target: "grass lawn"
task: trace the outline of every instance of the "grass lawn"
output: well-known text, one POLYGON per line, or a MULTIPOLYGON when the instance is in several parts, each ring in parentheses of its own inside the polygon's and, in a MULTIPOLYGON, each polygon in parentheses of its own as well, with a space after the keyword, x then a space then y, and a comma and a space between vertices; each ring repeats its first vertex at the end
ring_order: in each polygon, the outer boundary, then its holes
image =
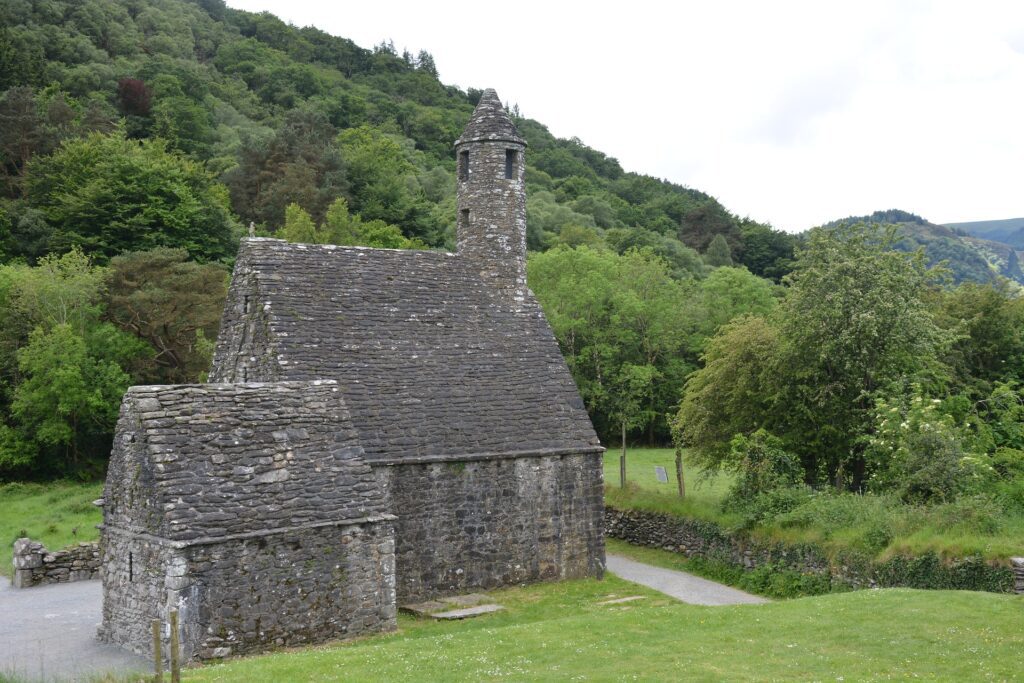
MULTIPOLYGON (((1024 555, 1024 516, 986 512, 984 507, 972 508, 969 501, 930 507, 903 505, 894 500, 872 495, 847 496, 827 498, 807 523, 783 525, 772 523, 751 529, 754 535, 796 544, 811 543, 829 552, 851 549, 865 550, 883 560, 895 555, 919 555, 930 553, 947 558, 960 558, 975 555, 1004 562, 1011 556, 1024 555), (888 545, 881 549, 867 544, 867 534, 872 528, 885 530, 891 536, 888 545)), ((733 481, 728 472, 702 481, 701 471, 687 464, 684 450, 685 499, 678 498, 675 480, 674 449, 635 449, 627 452, 627 488, 619 487, 619 451, 611 449, 604 454, 605 501, 619 509, 639 509, 716 522, 726 528, 735 527, 741 520, 739 515, 721 511, 721 503, 733 481), (666 468, 670 482, 657 482, 654 468, 659 465, 666 468)))
POLYGON ((757 605, 706 607, 686 605, 611 576, 602 581, 584 580, 495 591, 493 597, 508 608, 505 612, 461 622, 433 622, 400 616, 399 632, 355 641, 229 661, 187 671, 188 681, 401 681, 522 680, 881 680, 912 678, 951 680, 1013 679, 1021 676, 1020 654, 1024 649, 1024 632, 1020 627, 1024 598, 980 593, 894 589, 837 594, 757 605), (599 605, 603 599, 640 594, 644 599, 616 605, 599 605))
POLYGON ((0 560, 0 575, 10 576, 12 571, 11 554, 11 545, 18 537, 25 536, 44 543, 49 550, 57 550, 75 542, 96 540, 98 536, 96 525, 102 522, 102 514, 99 508, 92 505, 92 501, 102 496, 103 483, 54 482, 45 484, 25 483, 0 484, 0 539, 5 549, 0 560))
POLYGON ((675 471, 675 450, 668 448, 628 448, 627 453, 627 489, 620 488, 619 461, 621 449, 609 448, 604 455, 605 500, 616 507, 648 509, 714 521, 729 522, 731 517, 722 513, 720 505, 732 482, 731 476, 724 474, 711 478, 705 477, 701 471, 687 464, 685 451, 683 458, 683 469, 686 497, 679 499, 675 471), (655 466, 665 467, 669 482, 658 482, 655 466))

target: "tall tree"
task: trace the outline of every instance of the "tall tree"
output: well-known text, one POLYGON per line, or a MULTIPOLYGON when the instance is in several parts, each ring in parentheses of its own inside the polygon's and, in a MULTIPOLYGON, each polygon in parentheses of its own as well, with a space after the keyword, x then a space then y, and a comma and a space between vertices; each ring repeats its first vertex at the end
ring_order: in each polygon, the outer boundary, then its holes
POLYGON ((233 254, 238 228, 228 207, 226 194, 198 164, 168 151, 161 141, 135 141, 127 139, 121 131, 108 135, 94 133, 83 139, 69 141, 49 157, 37 158, 29 165, 26 180, 26 198, 30 206, 39 209, 54 230, 49 247, 60 252, 78 246, 101 261, 123 252, 166 246, 183 248, 194 258, 206 261, 223 259, 233 254))
POLYGON ((209 368, 227 289, 228 269, 218 264, 201 264, 189 260, 187 252, 181 249, 160 248, 150 251, 124 254, 111 259, 105 319, 152 347, 153 353, 145 362, 131 367, 134 380, 138 382, 169 384, 202 381, 209 368))
POLYGON ((891 249, 898 238, 896 231, 876 225, 859 224, 812 231, 787 280, 789 289, 778 316, 784 346, 783 367, 788 368, 789 380, 780 393, 781 404, 787 407, 779 428, 787 436, 792 450, 802 455, 808 468, 817 470, 838 487, 861 488, 866 476, 863 437, 872 428, 875 393, 897 380, 938 369, 940 355, 953 339, 939 328, 927 303, 927 294, 938 281, 941 274, 928 267, 922 252, 905 253, 891 249))
POLYGON ((716 234, 709 244, 705 253, 705 261, 711 266, 717 267, 733 265, 732 251, 723 234, 716 234))

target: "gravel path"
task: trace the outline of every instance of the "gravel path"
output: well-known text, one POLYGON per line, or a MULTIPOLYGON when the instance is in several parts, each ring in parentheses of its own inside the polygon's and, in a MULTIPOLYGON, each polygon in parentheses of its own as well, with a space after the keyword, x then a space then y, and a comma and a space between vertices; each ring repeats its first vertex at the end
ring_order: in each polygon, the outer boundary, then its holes
POLYGON ((18 590, 12 588, 5 577, 0 577, 0 673, 17 676, 17 680, 36 681, 79 681, 108 672, 151 671, 151 663, 115 646, 98 643, 95 632, 102 619, 102 588, 99 580, 48 585, 18 590))
POLYGON ((684 602, 700 605, 756 604, 769 602, 768 600, 725 585, 694 576, 685 572, 661 568, 638 562, 621 556, 609 554, 607 558, 607 569, 621 578, 661 592, 684 602))

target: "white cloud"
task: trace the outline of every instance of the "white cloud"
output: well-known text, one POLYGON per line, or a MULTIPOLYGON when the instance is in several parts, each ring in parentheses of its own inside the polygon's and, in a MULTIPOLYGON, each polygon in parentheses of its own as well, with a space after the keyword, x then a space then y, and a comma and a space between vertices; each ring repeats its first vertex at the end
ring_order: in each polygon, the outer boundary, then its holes
POLYGON ((562 137, 574 136, 619 160, 625 168, 695 187, 719 198, 730 210, 793 231, 842 216, 898 206, 939 222, 1024 216, 1021 164, 1024 154, 1024 4, 1009 2, 978 3, 864 2, 843 4, 814 2, 626 3, 579 2, 453 3, 387 2, 352 7, 305 0, 228 0, 232 7, 269 12, 300 25, 310 24, 368 47, 390 37, 398 47, 432 52, 445 83, 490 88, 562 137))

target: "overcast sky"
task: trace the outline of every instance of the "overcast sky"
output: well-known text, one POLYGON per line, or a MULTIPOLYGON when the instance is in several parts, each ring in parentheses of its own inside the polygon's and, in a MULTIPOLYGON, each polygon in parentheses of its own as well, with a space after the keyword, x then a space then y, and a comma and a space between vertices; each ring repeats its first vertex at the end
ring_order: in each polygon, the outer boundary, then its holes
POLYGON ((939 223, 1024 217, 1024 2, 728 2, 565 1, 467 2, 363 0, 351 3, 308 0, 228 0, 230 7, 269 12, 297 25, 312 25, 368 48, 389 38, 399 51, 427 49, 434 57, 443 82, 463 87, 495 87, 503 101, 518 104, 522 114, 544 123, 558 137, 573 137, 619 160, 625 169, 664 178, 714 195, 730 210, 793 232, 837 218, 899 207, 939 223))

